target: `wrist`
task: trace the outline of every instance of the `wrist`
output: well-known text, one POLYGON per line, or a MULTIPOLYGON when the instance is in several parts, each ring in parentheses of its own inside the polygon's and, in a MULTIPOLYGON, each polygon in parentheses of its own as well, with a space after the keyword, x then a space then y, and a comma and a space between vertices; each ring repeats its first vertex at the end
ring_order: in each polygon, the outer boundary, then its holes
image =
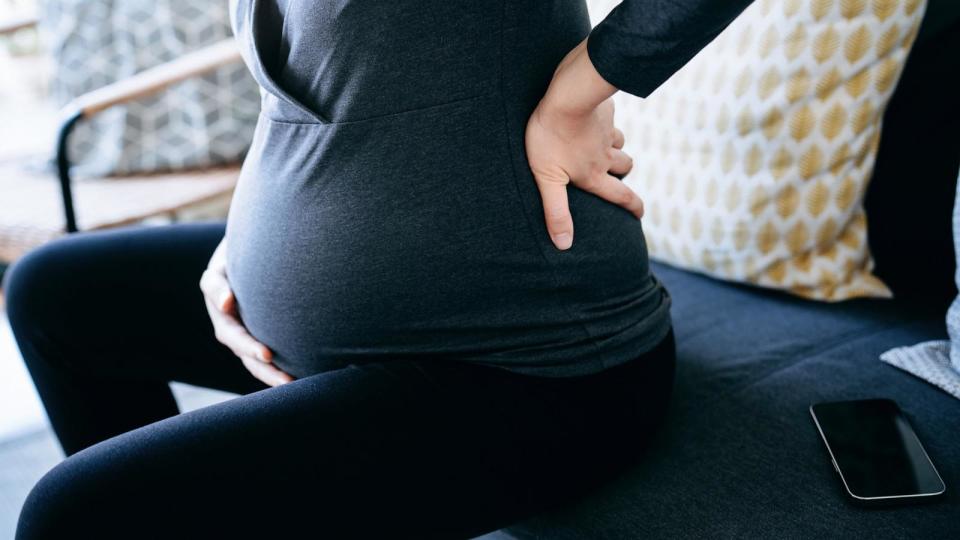
POLYGON ((597 71, 589 57, 586 38, 567 54, 558 66, 543 99, 543 106, 557 113, 574 116, 582 116, 588 114, 617 91, 616 87, 607 82, 597 71))

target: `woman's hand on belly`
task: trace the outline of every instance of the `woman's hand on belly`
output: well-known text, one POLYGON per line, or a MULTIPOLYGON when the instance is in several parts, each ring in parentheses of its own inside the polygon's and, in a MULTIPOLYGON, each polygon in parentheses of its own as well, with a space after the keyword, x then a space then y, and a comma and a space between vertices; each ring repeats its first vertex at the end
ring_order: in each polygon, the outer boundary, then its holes
POLYGON ((566 190, 569 183, 629 210, 639 219, 643 214, 643 202, 632 190, 613 174, 626 175, 632 168, 632 158, 623 151, 624 134, 614 126, 614 105, 610 96, 618 90, 602 79, 590 62, 584 40, 566 56, 557 69, 545 95, 532 114, 527 124, 525 139, 527 157, 542 198, 547 228, 553 242, 562 251, 572 246, 574 227, 569 209, 566 190))
POLYGON ((292 381, 293 377, 279 369, 271 363, 272 351, 249 334, 237 315, 235 298, 228 282, 226 272, 226 240, 223 240, 214 251, 207 268, 201 276, 200 285, 217 340, 229 348, 235 355, 239 357, 246 368, 254 377, 271 386, 276 386, 292 381))

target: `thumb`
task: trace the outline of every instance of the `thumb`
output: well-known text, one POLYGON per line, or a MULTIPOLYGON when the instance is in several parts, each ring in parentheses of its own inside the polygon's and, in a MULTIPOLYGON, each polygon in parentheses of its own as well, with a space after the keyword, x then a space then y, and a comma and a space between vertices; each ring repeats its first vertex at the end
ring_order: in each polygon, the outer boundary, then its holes
POLYGON ((542 200, 547 231, 556 247, 561 250, 569 249, 573 241, 573 223, 568 203, 566 182, 558 182, 537 178, 538 187, 542 200))
POLYGON ((219 310, 223 312, 228 312, 232 310, 234 306, 234 299, 233 294, 225 275, 221 272, 213 268, 208 268, 203 271, 200 281, 200 287, 205 298, 215 306, 219 310))
POLYGON ((220 310, 225 313, 232 313, 235 307, 235 298, 232 291, 229 287, 225 286, 217 293, 217 304, 220 310))

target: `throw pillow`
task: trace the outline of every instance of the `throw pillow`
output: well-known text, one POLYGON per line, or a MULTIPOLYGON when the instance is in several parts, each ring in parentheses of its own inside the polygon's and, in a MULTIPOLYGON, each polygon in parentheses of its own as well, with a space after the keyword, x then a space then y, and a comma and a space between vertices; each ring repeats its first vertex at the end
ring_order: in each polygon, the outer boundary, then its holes
MULTIPOLYGON (((645 200, 647 212, 643 223, 651 257, 670 264, 729 280, 783 290, 812 299, 834 301, 857 297, 890 297, 890 289, 872 274, 873 262, 867 240, 866 216, 862 202, 871 174, 881 131, 881 120, 919 26, 926 5, 923 0, 757 0, 699 54, 645 101, 621 92, 617 96, 617 121, 626 134, 627 150, 635 159, 634 171, 624 180, 645 200)), ((596 0, 590 5, 597 21, 618 1, 596 0)))
MULTIPOLYGON (((100 176, 195 168, 240 161, 250 145, 260 106, 259 88, 242 63, 238 62, 203 76, 190 78, 158 94, 106 110, 90 120, 79 123, 70 141, 69 151, 77 175, 100 176)), ((55 63, 50 92, 60 106, 85 93, 232 36, 227 0, 200 2, 187 0, 41 0, 41 24, 55 63)))

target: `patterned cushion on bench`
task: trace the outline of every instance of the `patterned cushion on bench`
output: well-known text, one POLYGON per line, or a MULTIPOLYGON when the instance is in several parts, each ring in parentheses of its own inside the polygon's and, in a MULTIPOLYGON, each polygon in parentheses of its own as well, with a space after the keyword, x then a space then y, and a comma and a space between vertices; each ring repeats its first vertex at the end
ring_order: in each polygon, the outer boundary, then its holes
MULTIPOLYGON (((110 109, 79 125, 71 139, 71 157, 78 174, 101 176, 205 167, 240 161, 248 148, 259 111, 260 99, 259 89, 242 63, 234 63, 203 76, 190 78, 158 94, 110 109)), ((50 90, 58 104, 63 105, 77 96, 232 36, 227 0, 200 2, 187 0, 42 0, 41 20, 55 65, 50 90)))

